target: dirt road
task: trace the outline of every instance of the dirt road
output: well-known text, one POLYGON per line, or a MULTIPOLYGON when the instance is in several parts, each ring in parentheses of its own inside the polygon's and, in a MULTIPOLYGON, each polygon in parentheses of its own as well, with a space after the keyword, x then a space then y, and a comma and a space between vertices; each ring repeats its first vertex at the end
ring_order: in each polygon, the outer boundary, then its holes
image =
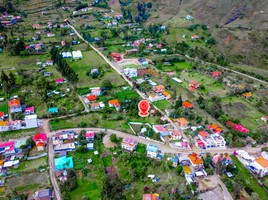
POLYGON ((215 175, 209 177, 213 182, 217 182, 221 185, 222 191, 223 189, 224 200, 233 200, 232 196, 231 195, 228 191, 225 185, 221 180, 217 174, 213 174, 215 175))
POLYGON ((61 194, 59 188, 59 184, 58 186, 57 180, 55 176, 55 169, 54 154, 53 143, 51 138, 51 134, 49 137, 48 135, 48 147, 49 163, 49 171, 51 179, 51 180, 54 190, 56 200, 61 200, 61 194))

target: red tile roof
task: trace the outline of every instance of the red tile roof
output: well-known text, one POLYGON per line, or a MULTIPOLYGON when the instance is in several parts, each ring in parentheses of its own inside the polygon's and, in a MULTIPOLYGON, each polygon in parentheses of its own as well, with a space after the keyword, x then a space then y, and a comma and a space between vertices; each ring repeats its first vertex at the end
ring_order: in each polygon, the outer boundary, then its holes
POLYGON ((186 101, 181 104, 186 108, 190 108, 194 107, 192 104, 186 101))

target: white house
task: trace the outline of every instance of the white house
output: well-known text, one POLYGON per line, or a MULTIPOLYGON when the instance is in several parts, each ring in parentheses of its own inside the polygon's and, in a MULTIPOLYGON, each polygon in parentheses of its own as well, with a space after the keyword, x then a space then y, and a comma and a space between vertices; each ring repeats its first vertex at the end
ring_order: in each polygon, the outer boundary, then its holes
POLYGON ((133 68, 125 68, 127 69, 123 69, 123 74, 131 78, 134 77, 138 77, 138 74, 137 69, 133 68))
POLYGON ((147 144, 147 156, 152 158, 156 158, 158 153, 159 148, 158 147, 158 146, 150 144, 147 144))
POLYGON ((26 129, 27 128, 31 128, 38 127, 38 124, 37 115, 27 115, 29 116, 25 116, 26 129))
POLYGON ((127 150, 132 151, 136 149, 138 143, 135 139, 128 137, 124 137, 122 143, 122 148, 127 150))
POLYGON ((221 135, 217 134, 211 134, 212 140, 214 141, 215 145, 215 147, 225 147, 226 145, 226 141, 225 140, 221 135))
POLYGON ((20 130, 21 128, 21 121, 20 120, 16 120, 14 121, 8 122, 10 129, 11 130, 20 130))
POLYGON ((149 100, 152 102, 158 101, 166 99, 167 98, 163 95, 159 96, 160 95, 155 96, 153 95, 149 95, 149 100))
POLYGON ((9 130, 9 126, 7 125, 7 121, 0 121, 0 132, 4 131, 8 131, 9 130))
POLYGON ((80 50, 76 50, 78 51, 74 51, 72 52, 73 56, 73 59, 76 59, 83 58, 82 54, 80 50))
POLYGON ((62 54, 63 58, 72 58, 72 56, 71 52, 63 52, 62 54))
POLYGON ((254 168, 254 172, 255 172, 261 177, 262 177, 268 174, 268 161, 264 158, 261 156, 259 158, 255 159, 253 163, 250 165, 254 168))
POLYGON ((201 141, 205 144, 206 148, 216 147, 214 146, 216 146, 215 142, 212 138, 212 136, 205 131, 202 131, 198 133, 198 135, 201 141))

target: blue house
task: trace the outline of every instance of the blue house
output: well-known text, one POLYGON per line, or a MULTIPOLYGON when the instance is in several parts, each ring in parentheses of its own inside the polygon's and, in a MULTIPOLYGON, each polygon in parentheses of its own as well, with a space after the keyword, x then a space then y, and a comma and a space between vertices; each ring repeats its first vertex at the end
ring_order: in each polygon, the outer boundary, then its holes
POLYGON ((171 162, 172 160, 172 165, 173 167, 177 167, 178 161, 179 159, 176 157, 172 157, 171 162))
POLYGON ((51 113, 58 113, 58 107, 53 107, 55 108, 49 108, 48 112, 51 113))
POLYGON ((61 158, 56 158, 55 161, 55 167, 56 171, 60 169, 67 169, 72 168, 74 167, 73 162, 73 161, 72 157, 59 157, 61 158))
POLYGON ((94 148, 94 143, 87 143, 87 146, 88 150, 93 150, 94 148))
POLYGON ((147 147, 147 156, 151 157, 152 158, 156 158, 158 153, 158 146, 150 144, 148 144, 147 147))

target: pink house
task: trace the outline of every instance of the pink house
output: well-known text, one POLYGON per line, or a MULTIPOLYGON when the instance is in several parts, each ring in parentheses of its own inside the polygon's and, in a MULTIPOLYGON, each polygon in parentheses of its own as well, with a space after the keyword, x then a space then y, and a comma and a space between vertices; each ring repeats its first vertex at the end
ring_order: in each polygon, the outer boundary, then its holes
POLYGON ((97 96, 102 95, 102 92, 100 88, 93 88, 95 89, 91 89, 91 95, 93 95, 97 96))
POLYGON ((247 133, 251 130, 249 130, 242 126, 238 124, 235 124, 233 128, 236 130, 239 130, 241 132, 247 133))
POLYGON ((57 79, 55 80, 56 84, 63 83, 66 81, 63 79, 57 79))
POLYGON ((29 108, 25 108, 25 114, 27 115, 34 114, 34 107, 27 107, 29 108))
POLYGON ((66 45, 66 42, 65 41, 61 41, 61 45, 64 46, 66 45))
POLYGON ((0 153, 5 154, 10 154, 15 153, 15 150, 14 145, 15 147, 15 141, 8 141, 10 142, 1 143, 0 146, 0 153))
POLYGON ((94 140, 95 133, 93 132, 86 132, 86 136, 85 134, 87 142, 91 141, 95 141, 94 140))

